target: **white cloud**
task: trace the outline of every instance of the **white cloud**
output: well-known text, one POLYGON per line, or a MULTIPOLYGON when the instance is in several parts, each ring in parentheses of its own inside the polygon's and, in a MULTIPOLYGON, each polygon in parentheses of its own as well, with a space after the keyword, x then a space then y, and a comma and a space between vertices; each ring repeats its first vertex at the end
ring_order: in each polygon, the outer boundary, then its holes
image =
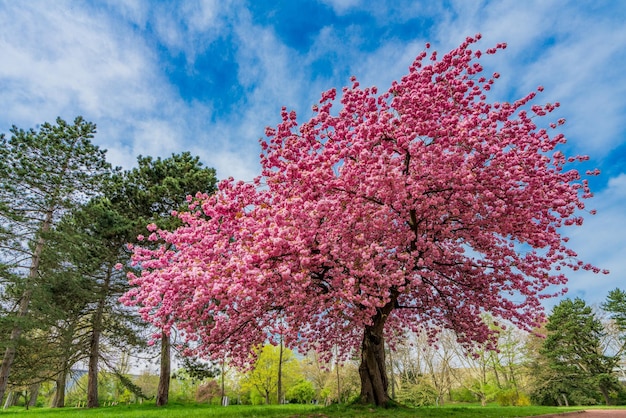
POLYGON ((149 15, 150 5, 141 0, 106 0, 106 2, 110 7, 113 12, 117 12, 123 19, 136 25, 143 29, 146 25, 149 15))
POLYGON ((18 107, 14 111, 11 107, 1 118, 28 126, 48 120, 53 120, 58 114, 71 119, 76 112, 96 121, 103 119, 124 119, 129 113, 150 111, 159 100, 154 87, 160 84, 159 76, 153 72, 152 58, 142 41, 131 32, 106 21, 106 16, 74 10, 68 7, 47 8, 37 7, 37 3, 28 3, 32 8, 10 6, 0 16, 0 23, 4 29, 0 38, 0 48, 6 57, 0 65, 0 79, 18 107))

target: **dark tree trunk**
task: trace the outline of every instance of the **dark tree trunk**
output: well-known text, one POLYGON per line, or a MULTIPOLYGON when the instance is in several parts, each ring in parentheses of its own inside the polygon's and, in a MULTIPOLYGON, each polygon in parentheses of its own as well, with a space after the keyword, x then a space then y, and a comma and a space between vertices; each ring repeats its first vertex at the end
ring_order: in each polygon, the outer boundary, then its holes
POLYGON ((90 345, 90 351, 88 369, 87 399, 87 408, 94 408, 99 406, 98 393, 98 366, 99 354, 100 324, 96 327, 95 323, 101 321, 94 321, 94 327, 92 331, 92 335, 90 345))
POLYGON ((382 334, 375 331, 375 327, 366 327, 363 339, 361 355, 361 363, 359 367, 359 373, 361 381, 361 385, 360 402, 366 404, 373 404, 377 406, 383 406, 387 404, 389 400, 388 391, 388 380, 386 374, 385 363, 384 340, 382 334))
MULTIPOLYGON (((0 399, 3 398, 9 383, 9 377, 12 365, 16 354, 17 348, 16 346, 22 332, 22 328, 17 321, 11 332, 9 342, 6 348, 0 368, 0 399)), ((18 320, 26 316, 30 302, 32 292, 28 289, 22 296, 17 314, 17 320, 18 320)))
POLYGON ((372 324, 365 327, 362 343, 361 356, 361 363, 359 367, 359 372, 361 384, 360 402, 364 404, 373 404, 377 406, 386 406, 390 403, 390 398, 388 394, 388 379, 386 374, 384 340, 384 326, 389 313, 393 310, 395 303, 395 296, 391 301, 386 305, 378 310, 377 314, 372 319, 372 324))
POLYGON ((171 372, 170 340, 170 337, 163 332, 161 338, 161 346, 160 369, 160 375, 157 393, 156 404, 158 406, 163 406, 168 403, 171 372))
POLYGON ((282 391, 282 373, 283 351, 283 345, 282 334, 281 337, 280 341, 279 362, 278 367, 277 390, 277 400, 278 404, 282 404, 282 396, 283 398, 282 391))
POLYGON ((38 395, 39 395, 40 383, 36 383, 34 384, 33 384, 29 387, 30 397, 28 405, 30 407, 35 407, 37 403, 38 395))
POLYGON ((42 224, 40 234, 32 256, 29 272, 26 283, 26 289, 22 295, 17 313, 17 320, 12 329, 9 342, 6 349, 0 368, 0 400, 3 398, 8 384, 10 372, 16 353, 16 346, 22 332, 22 325, 19 320, 23 318, 28 314, 32 293, 31 287, 37 280, 39 273, 39 267, 45 244, 44 234, 50 231, 53 218, 53 208, 49 208, 46 213, 46 217, 42 224))
POLYGON ((101 290, 100 298, 95 311, 92 324, 92 333, 90 345, 88 372, 87 397, 87 408, 94 408, 99 406, 98 393, 98 375, 99 369, 98 364, 100 355, 99 344, 103 326, 103 318, 106 301, 109 292, 111 281, 111 276, 113 267, 109 266, 105 275, 101 290))
POLYGON ((56 389, 55 394, 52 405, 51 404, 52 408, 61 408, 65 406, 65 393, 67 374, 67 369, 63 369, 65 370, 61 371, 55 380, 56 389))

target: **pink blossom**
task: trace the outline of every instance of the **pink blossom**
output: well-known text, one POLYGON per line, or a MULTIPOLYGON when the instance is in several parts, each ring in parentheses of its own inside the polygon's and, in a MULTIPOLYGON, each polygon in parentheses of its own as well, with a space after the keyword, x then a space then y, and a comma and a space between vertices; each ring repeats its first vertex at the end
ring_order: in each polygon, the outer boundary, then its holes
MULTIPOLYGON (((197 354, 229 359, 241 367, 250 362, 252 348, 281 334, 286 345, 304 352, 312 348, 328 354, 336 347, 343 359, 360 349, 366 328, 379 320, 386 329, 423 329, 434 343, 440 328, 453 329, 466 347, 495 341, 495 333, 482 321, 482 311, 530 331, 544 316, 541 300, 559 295, 567 281, 566 270, 586 269, 595 273, 602 270, 582 262, 568 244, 563 230, 583 224, 584 199, 592 196, 587 179, 568 164, 586 160, 587 156, 566 156, 560 146, 567 140, 561 132, 551 137, 546 127, 558 126, 542 119, 559 104, 537 105, 534 91, 508 104, 487 101, 497 73, 488 81, 478 60, 483 55, 468 48, 480 38, 478 34, 443 56, 420 53, 405 76, 380 95, 375 88, 361 88, 356 78, 338 96, 335 89, 324 92, 310 120, 299 124, 295 112, 282 108, 280 124, 265 130, 266 139, 261 142, 261 176, 250 183, 223 180, 214 196, 199 195, 188 199, 190 211, 176 214, 183 224, 174 231, 157 231, 156 225, 148 225, 151 243, 133 248, 132 264, 144 268, 137 276, 129 274, 132 289, 121 299, 126 305, 137 306, 143 319, 168 332, 175 325, 197 354)), ((491 55, 507 47, 504 43, 485 51, 491 55)))

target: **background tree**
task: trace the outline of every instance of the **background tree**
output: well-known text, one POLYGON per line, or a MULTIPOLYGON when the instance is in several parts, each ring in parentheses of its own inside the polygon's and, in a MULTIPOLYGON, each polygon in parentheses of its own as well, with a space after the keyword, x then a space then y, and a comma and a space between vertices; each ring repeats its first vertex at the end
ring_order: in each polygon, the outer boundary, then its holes
POLYGON ((289 391, 290 386, 302 379, 299 364, 292 351, 288 349, 284 349, 281 356, 281 347, 268 344, 260 348, 254 367, 246 376, 246 382, 252 389, 257 391, 263 399, 265 404, 279 403, 282 401, 277 398, 277 391, 279 376, 279 365, 283 369, 283 383, 285 388, 289 391))
POLYGON ((313 383, 307 380, 301 380, 301 381, 292 386, 286 393, 286 397, 289 401, 289 403, 294 403, 307 404, 311 402, 315 397, 316 393, 313 383))
MULTIPOLYGON (((120 213, 132 216, 133 228, 130 235, 125 238, 127 243, 136 243, 142 240, 148 224, 164 230, 174 230, 182 223, 171 214, 186 208, 187 196, 199 194, 213 194, 216 188, 215 169, 204 167, 197 156, 193 156, 187 151, 164 159, 139 156, 137 160, 137 167, 124 173, 117 180, 111 193, 111 202, 120 213)), ((161 333, 160 358, 160 380, 156 401, 157 406, 167 405, 171 370, 170 330, 165 330, 161 333)), ((154 248, 163 242, 154 242, 154 248)), ((172 319, 162 318, 167 322, 172 319)))
POLYGON ((96 131, 95 125, 77 117, 71 125, 58 117, 55 125, 45 123, 37 130, 33 129, 26 131, 13 126, 10 139, 0 138, 0 206, 0 223, 6 238, 2 259, 12 261, 11 271, 18 280, 14 283, 19 302, 12 314, 13 325, 5 347, 5 352, 0 370, 0 399, 4 396, 17 347, 17 343, 24 329, 34 289, 40 278, 40 266, 42 254, 47 243, 47 237, 62 213, 85 201, 87 196, 98 193, 104 178, 110 174, 110 166, 105 160, 105 152, 90 142, 96 131))
POLYGON ((533 397, 546 400, 551 398, 552 403, 561 403, 561 397, 564 402, 588 403, 598 396, 602 398, 605 404, 610 404, 610 393, 619 389, 614 371, 617 359, 604 354, 601 344, 601 338, 604 331, 601 323, 596 317, 591 308, 580 298, 564 300, 554 307, 546 325, 548 334, 539 352, 542 358, 537 365, 545 368, 548 376, 543 372, 537 377, 548 378, 545 385, 537 385, 540 389, 533 397))
POLYGON ((617 288, 609 292, 606 302, 602 304, 602 308, 610 314, 611 319, 615 321, 618 326, 622 331, 622 332, 626 332, 626 292, 618 288, 617 288))
MULTIPOLYGON (((203 167, 198 157, 194 157, 189 153, 181 153, 165 159, 138 156, 138 168, 117 173, 110 179, 102 197, 93 201, 74 216, 79 233, 83 235, 82 246, 91 243, 91 256, 88 263, 82 263, 93 283, 93 309, 91 313, 91 336, 89 354, 89 368, 87 398, 87 406, 92 407, 98 406, 99 399, 98 390, 99 360, 104 359, 100 341, 105 334, 108 343, 120 347, 131 347, 140 345, 133 313, 118 304, 118 298, 127 289, 128 283, 124 278, 124 273, 115 267, 120 264, 127 265, 129 258, 127 247, 142 240, 148 224, 172 230, 180 222, 171 216, 171 212, 180 208, 189 194, 201 193, 211 193, 215 187, 215 173, 213 169, 203 167)), ((159 406, 167 403, 170 379, 170 345, 169 334, 163 333, 161 341, 161 377, 156 401, 159 406)))
MULTIPOLYGON (((127 289, 127 283, 122 272, 114 268, 119 262, 129 258, 124 247, 136 230, 132 219, 116 207, 106 195, 91 201, 73 215, 73 226, 78 239, 74 240, 75 245, 84 249, 87 253, 81 258, 71 260, 76 264, 90 284, 91 297, 88 314, 89 330, 87 357, 88 361, 87 407, 99 407, 98 381, 100 360, 106 360, 102 347, 102 339, 104 333, 110 343, 119 347, 125 351, 141 343, 136 334, 137 327, 133 325, 132 314, 117 302, 117 298, 127 289)), ((104 194, 109 194, 108 189, 104 194)))
MULTIPOLYGON (((345 359, 356 349, 360 354, 361 402, 385 406, 389 400, 385 356, 385 339, 395 327, 427 332, 432 341, 441 329, 452 329, 464 346, 494 345, 497 335, 481 318, 484 311, 528 331, 543 319, 541 298, 549 295, 548 287, 566 283, 565 269, 599 270, 578 260, 560 234, 565 226, 582 224, 579 212, 590 193, 585 179, 567 164, 587 157, 566 157, 556 148, 565 141, 564 135, 536 127, 536 121, 556 108, 557 104, 531 105, 537 91, 512 103, 488 103, 486 95, 499 75, 481 76, 480 51, 470 50, 478 35, 439 59, 436 53, 419 55, 406 76, 380 96, 375 88, 360 88, 357 81, 342 91, 341 110, 334 110, 335 89, 324 93, 309 122, 298 124, 295 112, 282 111, 282 121, 275 129, 267 128, 267 141, 262 142, 262 176, 251 183, 223 181, 217 194, 192 201, 188 212, 179 215, 183 225, 174 232, 153 231, 172 248, 135 248, 134 261, 145 269, 130 277, 133 288, 124 297, 125 303, 140 306, 146 320, 168 331, 173 323, 199 345, 195 353, 220 357, 228 356, 239 366, 250 361, 250 350, 280 332, 287 347, 322 350, 329 357, 336 345, 345 359)), ((506 46, 501 44, 485 52, 490 54, 506 46)))
POLYGON ((609 292, 606 302, 601 305, 602 309, 609 314, 609 317, 613 322, 616 333, 621 343, 616 344, 615 348, 616 356, 620 357, 623 355, 626 344, 626 292, 617 288, 609 292))
MULTIPOLYGON (((417 334, 409 333, 407 342, 408 346, 403 356, 395 356, 402 360, 399 369, 401 371, 402 385, 406 385, 408 390, 414 393, 416 388, 421 392, 420 387, 433 387, 436 392, 435 404, 444 405, 446 397, 450 399, 453 380, 452 378, 453 364, 458 364, 455 360, 455 355, 458 351, 456 339, 452 332, 446 331, 439 334, 437 346, 430 345, 428 335, 424 333, 417 334)), ((424 402, 413 401, 417 404, 424 402)))

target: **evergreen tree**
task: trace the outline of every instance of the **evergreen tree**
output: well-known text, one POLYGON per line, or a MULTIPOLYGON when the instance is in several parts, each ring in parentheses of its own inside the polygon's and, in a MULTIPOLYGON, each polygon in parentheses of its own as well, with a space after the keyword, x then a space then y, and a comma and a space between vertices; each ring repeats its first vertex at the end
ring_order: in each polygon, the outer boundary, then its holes
POLYGON ((610 318, 614 320, 619 329, 622 333, 626 333, 626 292, 618 288, 617 288, 609 292, 606 302, 602 304, 602 308, 610 314, 610 318))
MULTIPOLYGON (((117 300, 128 284, 122 272, 112 269, 116 263, 127 264, 129 256, 126 252, 126 243, 137 243, 149 224, 155 224, 159 229, 172 230, 178 226, 178 219, 171 216, 171 212, 187 207, 186 197, 198 193, 214 193, 216 181, 214 169, 204 167, 197 156, 193 156, 187 151, 164 159, 139 156, 137 168, 115 175, 106 193, 108 216, 116 218, 110 224, 111 229, 104 228, 100 235, 106 230, 113 234, 115 228, 121 229, 109 238, 108 250, 111 255, 104 263, 106 274, 100 281, 101 291, 93 321, 93 336, 89 359, 88 398, 88 406, 97 406, 97 384, 100 332, 104 319, 102 313, 106 305, 106 300, 117 300)), ((157 405, 167 405, 171 370, 170 365, 170 334, 163 332, 161 338, 161 368, 159 386, 156 401, 157 405)), ((125 312, 121 306, 114 304, 119 312, 125 312)), ((102 219, 104 213, 96 217, 102 219)), ((102 255, 108 252, 104 249, 102 255)))
POLYGON ((560 397, 578 398, 577 402, 585 402, 579 399, 586 397, 588 401, 600 395, 606 405, 610 404, 610 392, 618 388, 617 380, 613 370, 616 364, 616 358, 604 354, 601 341, 604 331, 602 323, 581 298, 566 299, 554 307, 546 325, 548 334, 539 352, 550 375, 549 386, 544 387, 544 392, 553 398, 553 402, 560 402, 560 397))
POLYGON ((78 116, 71 125, 58 117, 55 124, 45 123, 37 130, 31 129, 26 131, 13 126, 11 138, 0 137, 0 216, 1 234, 3 238, 2 259, 5 265, 3 270, 11 273, 3 277, 10 280, 4 290, 16 302, 10 310, 12 324, 4 345, 5 352, 0 370, 0 400, 4 395, 21 335, 28 323, 28 315, 35 290, 41 280, 40 268, 43 252, 48 243, 48 236, 62 215, 87 199, 89 195, 96 194, 100 191, 103 179, 110 175, 110 166, 105 160, 105 152, 90 142, 96 131, 95 125, 78 116))

